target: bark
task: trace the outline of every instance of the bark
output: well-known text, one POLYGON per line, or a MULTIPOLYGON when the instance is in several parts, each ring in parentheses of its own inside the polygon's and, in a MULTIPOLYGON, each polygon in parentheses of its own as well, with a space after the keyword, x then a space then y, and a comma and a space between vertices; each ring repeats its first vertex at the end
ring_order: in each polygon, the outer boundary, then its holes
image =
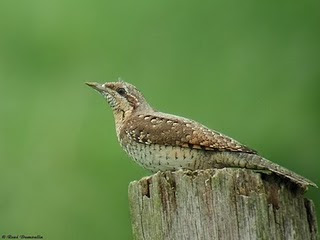
POLYGON ((317 239, 317 225, 315 209, 312 201, 303 197, 304 190, 299 188, 295 185, 276 176, 245 169, 232 169, 228 169, 188 171, 166 172, 159 172, 149 177, 130 183, 129 188, 129 199, 133 233, 133 237, 138 240, 187 239, 193 240, 220 239, 299 239, 304 240, 317 239))

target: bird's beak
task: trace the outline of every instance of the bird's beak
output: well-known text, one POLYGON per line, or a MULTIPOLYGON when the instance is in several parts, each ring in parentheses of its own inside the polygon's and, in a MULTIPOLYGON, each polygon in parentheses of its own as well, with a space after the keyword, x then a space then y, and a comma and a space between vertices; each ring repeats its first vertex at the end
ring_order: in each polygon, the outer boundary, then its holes
POLYGON ((85 84, 91 87, 101 93, 101 92, 105 92, 106 90, 105 86, 102 84, 101 84, 94 82, 86 82, 85 84))

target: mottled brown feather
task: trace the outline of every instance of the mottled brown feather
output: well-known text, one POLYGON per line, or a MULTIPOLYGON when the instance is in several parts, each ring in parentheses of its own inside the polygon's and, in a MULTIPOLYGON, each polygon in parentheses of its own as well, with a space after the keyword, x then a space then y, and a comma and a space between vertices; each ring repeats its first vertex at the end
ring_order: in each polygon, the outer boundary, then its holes
POLYGON ((212 130, 194 121, 172 115, 160 113, 161 112, 155 112, 151 115, 145 114, 139 114, 132 116, 129 120, 125 122, 120 132, 120 138, 124 140, 128 138, 140 143, 149 144, 155 144, 177 146, 188 148, 200 149, 210 151, 230 151, 235 152, 256 153, 256 151, 251 149, 228 137, 218 132, 212 130))

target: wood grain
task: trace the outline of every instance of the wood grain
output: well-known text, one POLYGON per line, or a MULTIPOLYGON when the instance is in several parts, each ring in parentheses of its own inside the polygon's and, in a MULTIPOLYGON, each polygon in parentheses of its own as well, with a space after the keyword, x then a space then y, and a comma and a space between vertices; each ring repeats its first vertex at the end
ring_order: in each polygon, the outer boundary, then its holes
POLYGON ((225 239, 240 240, 255 239, 294 239, 313 240, 317 239, 317 223, 315 210, 312 201, 307 199, 303 195, 304 191, 289 181, 285 181, 274 175, 269 175, 246 169, 240 169, 224 168, 226 169, 208 170, 167 172, 159 172, 149 177, 130 183, 129 188, 129 201, 131 214, 133 234, 134 239, 141 240, 183 239, 187 240, 225 239))

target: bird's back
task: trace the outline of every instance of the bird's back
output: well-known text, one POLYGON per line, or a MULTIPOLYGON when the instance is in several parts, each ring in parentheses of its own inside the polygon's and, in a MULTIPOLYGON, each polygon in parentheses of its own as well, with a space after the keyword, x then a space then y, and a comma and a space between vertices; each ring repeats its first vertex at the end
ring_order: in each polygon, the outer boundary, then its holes
POLYGON ((233 139, 216 131, 211 130, 203 125, 191 120, 173 115, 156 112, 143 113, 145 114, 140 113, 127 120, 120 132, 120 139, 121 145, 128 154, 138 163, 145 168, 154 172, 159 171, 186 169, 194 170, 199 169, 231 167, 235 167, 262 170, 269 170, 302 186, 310 185, 316 186, 313 182, 260 156, 253 150, 233 139))

